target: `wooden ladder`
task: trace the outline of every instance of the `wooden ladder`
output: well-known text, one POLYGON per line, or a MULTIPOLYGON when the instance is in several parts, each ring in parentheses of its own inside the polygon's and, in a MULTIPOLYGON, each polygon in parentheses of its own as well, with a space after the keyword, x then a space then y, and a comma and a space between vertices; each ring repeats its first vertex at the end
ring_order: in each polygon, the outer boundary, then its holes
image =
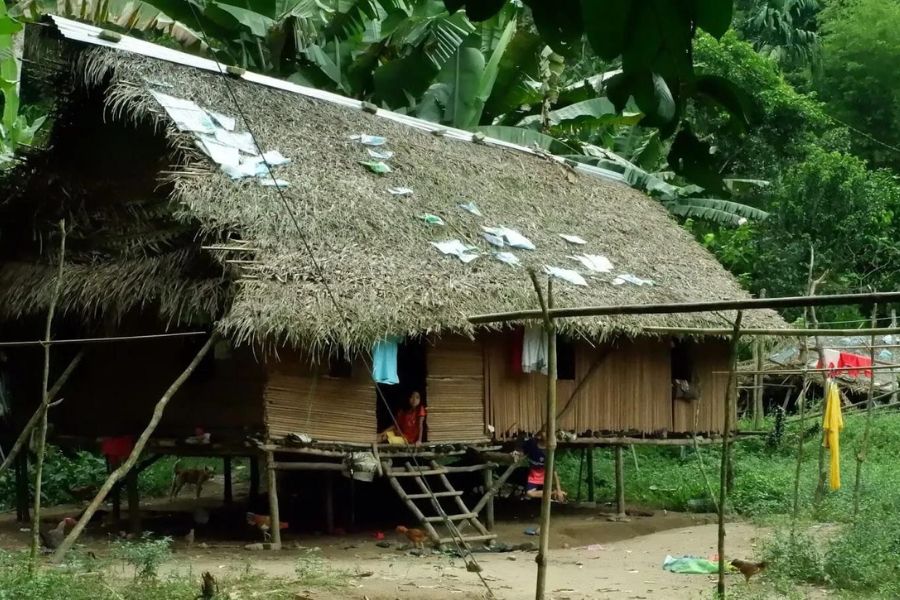
POLYGON ((384 471, 392 487, 419 521, 422 527, 436 545, 461 543, 467 545, 472 542, 490 542, 498 536, 489 532, 479 519, 477 513, 468 508, 462 498, 463 492, 455 489, 447 477, 448 469, 431 460, 429 465, 413 465, 408 461, 402 469, 394 469, 389 461, 384 464, 384 471), (435 515, 428 517, 416 501, 429 503, 435 515), (418 491, 407 492, 400 480, 412 480, 418 491), (441 504, 441 499, 452 499, 455 504, 455 510, 449 510, 441 504), (475 530, 474 535, 464 535, 460 532, 465 524, 470 524, 475 530), (443 525, 448 531, 448 535, 444 537, 438 534, 435 525, 443 525), (433 478, 425 483, 428 477, 433 478), (436 481, 440 486, 434 485, 436 481))

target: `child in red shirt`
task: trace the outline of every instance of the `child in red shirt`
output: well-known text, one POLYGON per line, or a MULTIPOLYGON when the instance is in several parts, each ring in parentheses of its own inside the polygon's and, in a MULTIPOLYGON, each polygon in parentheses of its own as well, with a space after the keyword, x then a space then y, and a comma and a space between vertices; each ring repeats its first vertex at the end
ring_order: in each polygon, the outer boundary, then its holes
POLYGON ((396 426, 393 425, 381 433, 382 438, 386 437, 387 433, 391 431, 401 436, 410 444, 421 444, 423 440, 424 430, 424 424, 427 414, 426 408, 421 403, 421 396, 418 391, 412 391, 408 400, 408 407, 399 410, 395 416, 396 426))

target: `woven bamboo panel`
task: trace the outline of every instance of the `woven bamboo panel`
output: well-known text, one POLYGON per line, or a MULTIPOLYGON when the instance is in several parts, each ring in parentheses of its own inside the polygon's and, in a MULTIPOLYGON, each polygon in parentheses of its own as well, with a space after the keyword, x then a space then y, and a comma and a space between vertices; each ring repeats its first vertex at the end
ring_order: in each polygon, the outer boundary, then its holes
MULTIPOLYGON (((610 351, 601 365, 582 386, 569 411, 560 422, 560 428, 577 431, 632 431, 656 433, 671 429, 672 420, 671 388, 668 345, 650 340, 624 343, 610 351)), ((519 374, 514 372, 510 360, 514 338, 508 335, 496 337, 487 344, 488 400, 488 418, 500 435, 521 430, 535 432, 544 422, 547 380, 542 374, 519 374)), ((587 375, 598 354, 604 350, 592 348, 584 343, 576 346, 575 381, 559 380, 557 390, 560 411, 566 405, 578 382, 587 375)))
POLYGON ((481 343, 458 336, 440 338, 428 351, 428 371, 427 386, 428 408, 428 441, 478 440, 485 437, 484 403, 485 388, 483 348, 481 343))
POLYGON ((363 363, 354 363, 351 378, 334 378, 327 375, 328 365, 313 364, 298 355, 288 355, 270 363, 269 379, 265 392, 267 423, 271 435, 280 436, 292 433, 304 433, 321 440, 371 443, 376 437, 376 390, 363 363))
MULTIPOLYGON (((713 373, 717 371, 726 371, 729 367, 729 348, 727 342, 721 341, 694 345, 692 359, 698 385, 699 399, 690 402, 674 400, 674 432, 694 432, 695 418, 697 423, 696 433, 722 433, 724 424, 724 402, 727 389, 727 381, 728 377, 726 373, 713 373)), ((732 417, 736 408, 732 405, 732 417)))

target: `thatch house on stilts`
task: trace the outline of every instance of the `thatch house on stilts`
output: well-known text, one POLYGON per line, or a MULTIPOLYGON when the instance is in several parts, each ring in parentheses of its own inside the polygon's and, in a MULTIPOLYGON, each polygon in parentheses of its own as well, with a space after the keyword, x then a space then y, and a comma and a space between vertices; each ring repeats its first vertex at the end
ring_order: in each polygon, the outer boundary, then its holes
MULTIPOLYGON (((413 506, 427 505, 428 494, 400 485, 409 455, 426 462, 470 448, 484 449, 541 429, 546 380, 540 372, 541 341, 526 324, 511 329, 475 328, 466 319, 473 314, 537 307, 527 267, 554 276, 556 306, 731 299, 747 296, 733 278, 654 201, 594 167, 565 164, 530 150, 376 108, 350 99, 236 69, 223 72, 211 61, 55 17, 28 32, 23 94, 52 108, 47 144, 33 152, 11 180, 15 187, 1 205, 0 310, 7 321, 42 317, 55 276, 55 223, 64 218, 70 231, 57 337, 113 336, 217 328, 227 340, 177 394, 154 436, 153 452, 268 456, 274 469, 335 472, 364 467, 366 455, 413 506), (377 444, 377 437, 414 389, 428 408, 422 448, 377 444), (396 370, 395 385, 373 384, 371 351, 376 343, 388 348, 377 360, 396 370), (211 435, 209 445, 188 447, 179 442, 199 427, 211 435)), ((647 440, 721 434, 728 350, 722 339, 679 339, 649 328, 727 326, 720 314, 681 314, 560 320, 559 324, 560 427, 577 443, 604 444, 626 436, 647 440)), ((83 441, 140 430, 158 396, 203 340, 190 338, 92 345, 64 392, 66 401, 51 414, 57 440, 83 441)), ((747 313, 744 324, 764 328, 781 324, 774 312, 747 313)), ((477 507, 467 506, 449 490, 461 513, 472 515, 490 504, 491 493, 477 507)), ((433 463, 432 475, 441 479, 454 468, 433 463)), ((491 536, 474 515, 470 517, 480 537, 491 536)), ((439 520, 421 513, 426 525, 439 520)))

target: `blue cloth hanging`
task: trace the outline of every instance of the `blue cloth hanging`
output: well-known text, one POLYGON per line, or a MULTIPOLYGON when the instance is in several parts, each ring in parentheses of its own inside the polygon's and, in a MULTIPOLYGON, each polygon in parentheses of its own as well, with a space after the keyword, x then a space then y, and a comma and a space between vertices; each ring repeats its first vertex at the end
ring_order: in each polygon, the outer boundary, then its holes
POLYGON ((375 382, 379 384, 395 385, 399 383, 397 368, 398 342, 402 339, 397 337, 389 337, 375 343, 372 350, 373 360, 373 365, 372 376, 375 382))

